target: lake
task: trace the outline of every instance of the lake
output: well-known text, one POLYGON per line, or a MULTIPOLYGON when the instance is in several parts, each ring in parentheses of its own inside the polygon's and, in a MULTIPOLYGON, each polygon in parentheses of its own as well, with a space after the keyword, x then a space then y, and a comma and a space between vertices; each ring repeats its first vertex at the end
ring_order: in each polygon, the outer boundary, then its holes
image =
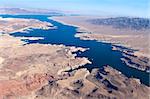
POLYGON ((90 49, 86 51, 81 53, 77 52, 77 56, 82 57, 87 57, 92 63, 93 64, 88 64, 83 67, 86 68, 90 70, 94 68, 99 68, 105 65, 109 65, 114 68, 118 70, 128 77, 134 77, 140 79, 143 84, 150 86, 149 81, 149 73, 144 72, 127 66, 126 64, 122 62, 120 58, 122 58, 123 57, 120 51, 112 51, 112 45, 108 43, 96 42, 98 41, 92 40, 81 40, 78 38, 74 37, 74 36, 77 31, 76 32, 77 27, 65 25, 55 21, 48 19, 49 16, 39 15, 0 15, 0 16, 5 17, 21 18, 25 18, 30 19, 28 18, 37 19, 42 21, 46 21, 51 23, 59 28, 51 30, 34 29, 27 31, 30 33, 22 33, 18 32, 11 34, 12 36, 19 37, 42 37, 45 39, 35 40, 25 40, 29 43, 28 44, 36 43, 45 44, 62 44, 68 46, 74 46, 79 47, 88 48, 90 49))

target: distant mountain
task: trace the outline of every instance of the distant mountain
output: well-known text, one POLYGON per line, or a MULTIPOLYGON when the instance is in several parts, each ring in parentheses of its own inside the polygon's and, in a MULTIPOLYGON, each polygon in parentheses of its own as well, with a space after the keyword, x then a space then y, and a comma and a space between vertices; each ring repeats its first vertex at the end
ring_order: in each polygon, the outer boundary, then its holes
POLYGON ((127 28, 139 30, 144 29, 150 29, 150 19, 144 18, 136 18, 122 17, 118 17, 114 18, 106 18, 102 19, 104 18, 100 19, 96 19, 86 20, 93 24, 100 25, 106 25, 111 26, 115 28, 127 28))
POLYGON ((17 8, 0 8, 0 14, 19 14, 23 15, 26 14, 39 15, 64 15, 63 12, 55 10, 40 9, 34 9, 30 10, 32 9, 17 8))

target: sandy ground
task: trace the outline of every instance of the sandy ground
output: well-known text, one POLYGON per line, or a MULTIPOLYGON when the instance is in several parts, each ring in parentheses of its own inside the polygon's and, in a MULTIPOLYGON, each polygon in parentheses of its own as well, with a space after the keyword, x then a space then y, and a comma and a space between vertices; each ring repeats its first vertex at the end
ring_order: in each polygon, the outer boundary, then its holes
POLYGON ((4 60, 1 56, 0 59, 0 64, 2 64, 4 60))

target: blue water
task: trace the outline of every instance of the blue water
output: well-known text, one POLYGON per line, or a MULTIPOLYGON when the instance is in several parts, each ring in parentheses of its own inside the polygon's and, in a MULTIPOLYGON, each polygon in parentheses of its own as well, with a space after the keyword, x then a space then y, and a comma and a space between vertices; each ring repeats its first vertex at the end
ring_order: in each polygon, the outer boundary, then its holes
POLYGON ((92 64, 88 64, 83 67, 90 69, 88 70, 90 70, 93 68, 101 67, 105 65, 109 65, 118 70, 128 77, 134 77, 140 79, 143 84, 150 86, 149 81, 149 73, 143 72, 129 67, 120 60, 121 57, 122 59, 122 55, 121 52, 117 51, 112 51, 111 44, 106 43, 96 42, 95 40, 91 41, 87 40, 80 40, 79 38, 75 38, 74 36, 77 28, 72 26, 65 25, 55 21, 47 19, 47 16, 35 15, 14 15, 16 16, 8 15, 4 15, 1 17, 8 17, 23 18, 27 18, 38 19, 42 21, 46 21, 52 23, 53 25, 58 27, 58 29, 52 30, 47 30, 35 29, 27 31, 30 33, 23 33, 17 32, 10 35, 12 35, 18 37, 24 36, 25 37, 44 37, 44 39, 38 40, 27 40, 29 44, 33 43, 48 44, 63 44, 67 46, 74 46, 79 47, 88 48, 90 49, 82 53, 78 54, 78 56, 83 57, 87 57, 91 62, 92 60, 92 64))

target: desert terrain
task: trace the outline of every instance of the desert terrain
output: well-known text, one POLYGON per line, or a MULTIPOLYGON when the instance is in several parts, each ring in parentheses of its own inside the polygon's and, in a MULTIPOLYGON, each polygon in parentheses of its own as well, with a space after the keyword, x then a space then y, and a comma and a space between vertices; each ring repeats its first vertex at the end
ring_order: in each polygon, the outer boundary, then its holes
MULTIPOLYGON (((25 31, 29 28, 49 29, 53 29, 53 25, 51 23, 47 23, 36 20, 35 25, 30 23, 34 20, 22 19, 16 19, 16 18, 9 20, 5 18, 1 20, 7 20, 7 22, 1 22, 1 26, 4 28, 0 28, 1 33, 0 36, 0 99, 124 99, 128 98, 133 99, 148 99, 150 90, 148 86, 141 84, 139 80, 134 78, 128 78, 122 74, 118 71, 114 69, 109 66, 104 66, 103 68, 99 68, 93 69, 91 73, 85 68, 80 68, 86 64, 92 64, 86 57, 77 57, 75 53, 78 51, 83 52, 87 50, 87 48, 83 48, 70 46, 70 47, 62 45, 38 44, 27 44, 20 39, 24 38, 18 38, 8 35, 11 33, 18 31, 25 31), (14 26, 19 28, 13 28, 14 26), (22 25, 22 28, 19 27, 22 25), (51 28, 48 26, 51 25, 51 28)), ((31 39, 39 39, 33 37, 31 39)))
MULTIPOLYGON (((9 33, 11 33, 15 31, 25 31, 29 28, 33 28, 50 29, 49 27, 50 23, 47 23, 36 20, 18 19, 7 19, 5 19, 5 18, 1 20, 7 20, 7 23, 1 24, 4 27, 0 30, 4 32, 0 36, 0 96, 1 98, 5 98, 18 97, 22 95, 29 95, 29 93, 36 90, 50 81, 50 79, 56 78, 55 79, 55 80, 60 79, 59 75, 64 72, 71 69, 78 68, 78 66, 81 66, 91 62, 86 59, 88 58, 81 58, 75 57, 76 55, 71 53, 78 51, 84 51, 87 49, 71 47, 66 47, 62 45, 45 45, 37 44, 25 45, 24 46, 25 42, 21 41, 21 38, 16 38, 9 35, 9 33), (25 27, 14 29, 14 25, 16 28, 16 24, 18 27, 22 25, 25 27), (33 24, 30 23, 33 21, 37 21, 37 23, 33 24)), ((35 39, 33 38, 28 38, 31 39, 35 39)))
POLYGON ((52 19, 61 22, 65 24, 74 26, 78 27, 78 33, 74 36, 84 40, 95 40, 106 43, 111 43, 112 45, 112 49, 114 50, 118 50, 122 51, 124 57, 122 59, 123 62, 125 63, 129 66, 143 71, 149 72, 150 70, 150 62, 149 64, 150 57, 150 53, 149 55, 150 49, 149 39, 150 37, 150 30, 149 19, 140 18, 116 17, 109 17, 91 16, 64 16, 60 17, 54 17, 49 19, 52 19), (121 48, 123 47, 127 47, 125 49, 121 48))
POLYGON ((7 33, 22 32, 27 32, 28 29, 36 28, 37 29, 52 29, 54 28, 52 24, 47 22, 42 22, 38 20, 32 19, 26 19, 12 18, 4 18, 0 17, 0 33, 7 33))

